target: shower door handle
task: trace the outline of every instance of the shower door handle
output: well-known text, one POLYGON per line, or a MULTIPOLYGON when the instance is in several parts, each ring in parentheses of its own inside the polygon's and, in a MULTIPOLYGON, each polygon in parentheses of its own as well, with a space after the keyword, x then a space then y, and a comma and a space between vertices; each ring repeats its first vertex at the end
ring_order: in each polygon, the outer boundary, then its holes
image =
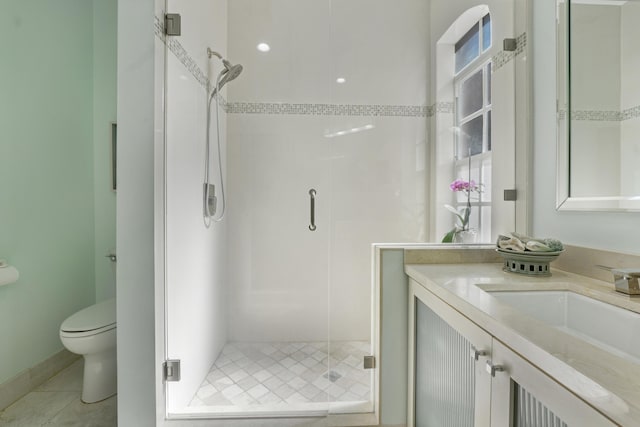
POLYGON ((309 190, 310 202, 310 223, 309 227, 308 227, 310 231, 315 231, 317 227, 316 228, 315 221, 315 202, 316 190, 312 188, 312 189, 309 190))

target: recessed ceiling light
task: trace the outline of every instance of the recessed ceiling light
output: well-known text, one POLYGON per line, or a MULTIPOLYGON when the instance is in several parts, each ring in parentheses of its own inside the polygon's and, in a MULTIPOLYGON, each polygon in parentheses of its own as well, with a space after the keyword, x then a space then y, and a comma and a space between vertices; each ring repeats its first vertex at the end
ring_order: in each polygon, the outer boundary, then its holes
POLYGON ((257 45, 257 49, 262 52, 266 52, 270 51, 270 46, 266 43, 260 43, 257 45))
POLYGON ((342 77, 340 77, 336 79, 336 82, 340 84, 342 84, 346 82, 346 79, 342 77))

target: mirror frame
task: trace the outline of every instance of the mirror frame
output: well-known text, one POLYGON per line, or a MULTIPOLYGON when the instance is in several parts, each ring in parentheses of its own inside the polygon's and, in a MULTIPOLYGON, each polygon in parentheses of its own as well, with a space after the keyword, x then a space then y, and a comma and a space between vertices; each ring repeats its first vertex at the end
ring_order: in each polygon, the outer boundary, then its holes
POLYGON ((570 26, 570 18, 571 0, 556 0, 556 93, 557 162, 556 167, 556 209, 564 211, 602 211, 625 212, 640 212, 640 195, 634 196, 615 196, 571 197, 571 164, 570 157, 572 140, 571 139, 571 81, 570 44, 571 39, 570 26), (564 6, 565 11, 564 18, 560 12, 564 6))

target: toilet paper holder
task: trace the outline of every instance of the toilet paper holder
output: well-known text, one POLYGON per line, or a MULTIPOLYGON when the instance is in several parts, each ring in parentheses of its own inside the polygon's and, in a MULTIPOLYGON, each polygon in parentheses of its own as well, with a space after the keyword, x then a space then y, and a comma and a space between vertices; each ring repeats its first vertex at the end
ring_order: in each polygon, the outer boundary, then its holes
POLYGON ((17 269, 9 264, 6 260, 0 258, 0 286, 7 285, 13 283, 17 281, 19 277, 19 273, 17 269))

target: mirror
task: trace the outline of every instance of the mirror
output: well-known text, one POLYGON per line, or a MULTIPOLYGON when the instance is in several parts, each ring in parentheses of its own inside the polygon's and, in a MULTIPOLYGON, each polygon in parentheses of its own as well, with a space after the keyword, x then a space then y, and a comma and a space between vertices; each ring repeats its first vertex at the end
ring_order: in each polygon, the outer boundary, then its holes
POLYGON ((558 101, 557 108, 558 135, 557 208, 563 210, 640 211, 640 81, 637 77, 637 71, 640 67, 640 0, 557 0, 558 101))

